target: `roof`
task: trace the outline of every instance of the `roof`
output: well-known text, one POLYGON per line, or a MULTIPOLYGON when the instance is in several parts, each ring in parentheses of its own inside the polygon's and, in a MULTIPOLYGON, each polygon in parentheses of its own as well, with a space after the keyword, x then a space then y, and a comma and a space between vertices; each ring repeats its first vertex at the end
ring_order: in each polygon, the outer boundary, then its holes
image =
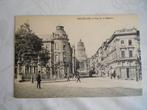
POLYGON ((126 29, 126 28, 119 30, 114 31, 113 35, 111 37, 108 42, 109 44, 116 36, 120 36, 133 35, 139 35, 139 32, 136 28, 132 27, 134 28, 126 29))
POLYGON ((64 32, 64 27, 62 26, 57 26, 55 32, 53 32, 53 38, 56 39, 68 39, 68 37, 65 31, 64 32))
MULTIPOLYGON (((104 46, 105 48, 105 50, 110 42, 111 44, 111 40, 112 42, 113 40, 116 36, 120 36, 133 35, 139 35, 139 30, 138 30, 134 27, 132 28, 128 28, 130 29, 124 28, 123 29, 114 31, 114 32, 111 37, 104 42, 102 44, 98 49, 96 53, 98 53, 98 51, 102 49, 104 46)), ((92 59, 94 56, 93 54, 92 59)))

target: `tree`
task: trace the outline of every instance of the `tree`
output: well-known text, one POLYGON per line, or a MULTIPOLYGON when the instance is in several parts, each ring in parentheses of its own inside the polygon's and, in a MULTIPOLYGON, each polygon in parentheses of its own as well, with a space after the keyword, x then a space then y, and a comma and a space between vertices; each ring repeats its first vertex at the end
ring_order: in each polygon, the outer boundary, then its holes
POLYGON ((20 58, 25 57, 30 59, 30 57, 33 57, 33 54, 38 54, 42 47, 42 39, 41 39, 36 35, 35 34, 31 29, 29 24, 25 23, 23 24, 16 30, 15 35, 15 59, 16 57, 15 62, 16 64, 19 57, 20 58))

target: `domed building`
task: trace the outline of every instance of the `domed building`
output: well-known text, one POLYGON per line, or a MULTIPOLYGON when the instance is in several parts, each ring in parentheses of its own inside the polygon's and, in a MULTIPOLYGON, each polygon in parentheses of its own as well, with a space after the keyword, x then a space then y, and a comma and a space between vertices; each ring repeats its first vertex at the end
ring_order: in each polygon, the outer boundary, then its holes
POLYGON ((53 32, 53 39, 63 40, 67 40, 68 41, 69 40, 67 35, 65 31, 64 32, 64 27, 62 26, 58 26, 57 25, 56 30, 57 31, 53 32))
POLYGON ((65 31, 63 26, 57 26, 55 32, 52 33, 50 37, 52 39, 47 41, 44 41, 44 45, 42 46, 48 50, 50 59, 49 60, 47 65, 49 69, 48 74, 50 79, 51 78, 56 78, 58 79, 66 77, 67 74, 71 74, 72 72, 72 49, 69 41, 68 36, 65 31))
POLYGON ((80 61, 86 60, 87 58, 86 52, 84 44, 84 43, 80 38, 80 40, 77 44, 77 59, 80 61))

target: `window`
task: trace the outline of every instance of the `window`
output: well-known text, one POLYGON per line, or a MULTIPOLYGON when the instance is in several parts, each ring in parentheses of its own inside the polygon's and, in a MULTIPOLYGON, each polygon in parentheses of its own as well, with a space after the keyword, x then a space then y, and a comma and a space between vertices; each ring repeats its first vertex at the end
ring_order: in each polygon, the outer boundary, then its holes
POLYGON ((57 55, 55 55, 55 62, 58 63, 59 61, 59 56, 57 55))
POLYGON ((55 42, 54 47, 56 50, 56 44, 55 42))
POLYGON ((124 40, 121 40, 121 44, 124 44, 124 40))
POLYGON ((123 57, 124 59, 125 55, 125 51, 121 51, 121 57, 123 57))
POLYGON ((104 58, 102 56, 101 60, 102 62, 104 58))
POLYGON ((55 49, 58 50, 59 48, 59 46, 56 42, 55 44, 55 49))
POLYGON ((66 46, 64 45, 63 45, 63 49, 64 51, 66 46))
POLYGON ((132 40, 129 40, 128 43, 130 45, 132 45, 132 40))
POLYGON ((123 65, 125 62, 126 61, 122 61, 123 65))
POLYGON ((133 54, 132 50, 129 50, 129 57, 133 57, 133 54))

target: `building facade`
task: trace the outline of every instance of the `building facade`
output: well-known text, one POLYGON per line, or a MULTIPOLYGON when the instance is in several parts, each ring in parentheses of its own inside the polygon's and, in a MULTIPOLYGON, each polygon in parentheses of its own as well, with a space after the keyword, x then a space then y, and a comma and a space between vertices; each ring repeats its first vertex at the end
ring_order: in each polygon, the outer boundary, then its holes
POLYGON ((47 36, 47 39, 43 39, 43 43, 42 50, 38 53, 32 54, 34 53, 28 53, 32 56, 31 61, 30 61, 26 64, 23 62, 27 62, 27 58, 22 57, 18 60, 15 72, 19 73, 17 79, 18 77, 18 80, 24 79, 28 79, 35 78, 39 71, 40 71, 41 75, 43 79, 59 79, 66 78, 68 74, 69 75, 72 75, 75 70, 75 64, 73 60, 73 57, 75 60, 75 49, 72 49, 72 48, 69 41, 68 36, 65 31, 63 26, 57 26, 55 32, 54 31, 51 35, 47 36), (21 76, 20 74, 21 72, 21 76))
POLYGON ((108 76, 110 77, 113 73, 115 77, 115 78, 122 79, 138 80, 141 79, 142 76, 141 71, 141 67, 140 48, 140 40, 139 31, 135 28, 130 28, 132 29, 128 29, 116 30, 113 34, 110 39, 106 40, 97 51, 91 58, 90 63, 91 61, 91 68, 95 68, 95 70, 99 76, 107 77, 108 76))
POLYGON ((58 79, 66 77, 67 74, 72 74, 72 48, 69 42, 68 36, 67 35, 65 31, 64 32, 64 27, 62 26, 57 26, 56 29, 56 31, 52 33, 50 37, 51 37, 50 40, 46 40, 43 42, 43 46, 49 53, 50 60, 49 58, 47 65, 45 66, 49 67, 49 71, 48 71, 50 75, 50 78, 58 78, 58 79))

